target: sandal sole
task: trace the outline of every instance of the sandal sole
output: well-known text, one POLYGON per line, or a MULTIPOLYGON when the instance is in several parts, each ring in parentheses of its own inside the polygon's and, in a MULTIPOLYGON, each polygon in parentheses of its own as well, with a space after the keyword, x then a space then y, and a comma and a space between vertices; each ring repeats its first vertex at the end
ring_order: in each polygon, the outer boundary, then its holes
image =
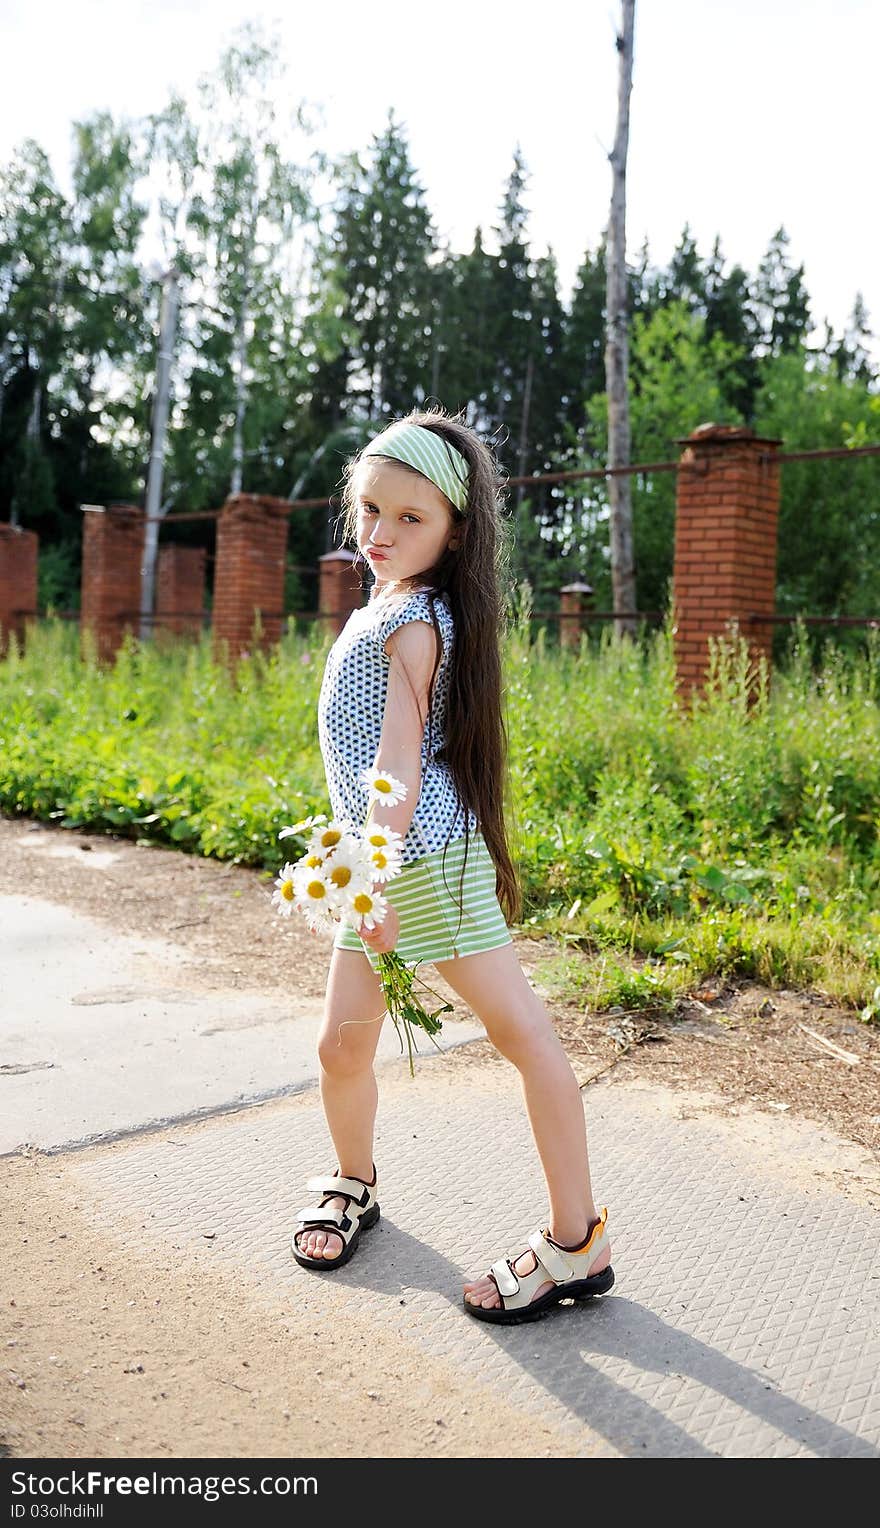
POLYGON ((512 1310, 506 1310, 502 1307, 486 1308, 472 1304, 465 1299, 463 1303, 466 1312, 476 1319, 496 1324, 521 1324, 538 1319, 553 1307, 566 1300, 585 1301, 608 1292, 615 1283, 614 1269, 610 1265, 597 1275, 554 1288, 526 1306, 512 1310))
POLYGON ((294 1258, 300 1266, 315 1271, 332 1271, 339 1268, 349 1261, 356 1249, 362 1232, 369 1229, 377 1223, 380 1218, 380 1207, 377 1203, 364 1213, 350 1239, 336 1259, 310 1258, 299 1251, 294 1240, 295 1236, 303 1232, 295 1233, 291 1240, 291 1250, 294 1258))

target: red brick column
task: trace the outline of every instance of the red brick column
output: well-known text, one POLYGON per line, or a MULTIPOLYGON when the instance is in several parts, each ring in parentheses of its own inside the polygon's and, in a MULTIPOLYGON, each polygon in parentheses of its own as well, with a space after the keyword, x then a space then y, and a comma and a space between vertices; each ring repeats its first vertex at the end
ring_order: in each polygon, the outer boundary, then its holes
POLYGON ((355 554, 346 550, 338 550, 319 557, 319 614, 329 622, 331 631, 336 635, 340 633, 352 611, 363 603, 363 591, 360 578, 355 566, 355 554))
POLYGON ((561 647, 579 648, 583 624, 578 618, 590 605, 594 591, 590 585, 580 580, 563 587, 560 591, 560 606, 559 641, 561 647))
POLYGON ((25 641, 26 622, 37 616, 37 587, 38 537, 36 533, 0 522, 0 657, 7 651, 9 635, 14 635, 20 648, 25 641))
POLYGON ((144 513, 135 506, 104 507, 84 505, 80 629, 82 634, 91 633, 99 661, 109 661, 115 656, 126 631, 138 631, 141 596, 141 573, 144 549, 144 513))
POLYGON ((751 624, 749 616, 774 614, 780 465, 772 459, 780 441, 758 437, 746 428, 705 424, 684 441, 677 481, 677 507, 673 585, 675 655, 678 687, 685 695, 704 684, 709 658, 709 638, 728 635, 735 622, 755 658, 772 656, 772 623, 751 624))
POLYGON ((201 632, 205 600, 205 575, 206 549, 170 544, 159 549, 157 574, 156 616, 158 630, 179 635, 197 635, 201 632))
POLYGON ((225 651, 234 659, 249 651, 257 640, 263 648, 277 642, 281 637, 288 527, 289 501, 277 497, 241 494, 231 497, 224 505, 217 523, 212 629, 215 652, 225 651))

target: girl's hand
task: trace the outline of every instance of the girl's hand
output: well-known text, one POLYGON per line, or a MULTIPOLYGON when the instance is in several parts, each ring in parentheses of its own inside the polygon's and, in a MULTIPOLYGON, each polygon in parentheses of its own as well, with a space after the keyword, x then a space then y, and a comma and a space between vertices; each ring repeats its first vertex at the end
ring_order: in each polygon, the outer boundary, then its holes
POLYGON ((359 936, 366 945, 377 954, 388 953, 394 949, 399 936, 399 917, 393 905, 389 903, 383 923, 370 930, 362 924, 357 931, 359 936))

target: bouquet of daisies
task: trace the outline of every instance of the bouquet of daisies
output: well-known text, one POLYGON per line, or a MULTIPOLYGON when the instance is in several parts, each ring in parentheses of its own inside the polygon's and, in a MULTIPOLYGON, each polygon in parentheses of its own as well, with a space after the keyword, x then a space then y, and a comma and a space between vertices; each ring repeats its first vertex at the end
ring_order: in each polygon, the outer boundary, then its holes
MULTIPOLYGON (((302 914, 313 931, 330 931, 336 923, 347 922, 357 931, 363 926, 371 930, 384 921, 389 904, 381 889, 402 869, 402 835, 371 820, 376 805, 394 806, 406 798, 406 786, 389 774, 372 769, 359 777, 368 794, 368 808, 363 828, 358 830, 345 819, 328 819, 323 813, 309 817, 281 831, 278 838, 306 837, 306 850, 297 861, 283 864, 275 879, 272 903, 280 915, 288 916, 295 910, 302 914)), ((393 950, 378 954, 378 972, 388 1011, 403 1047, 408 1051, 410 1074, 414 1074, 413 1057, 416 1047, 413 1029, 421 1029, 433 1040, 441 1028, 440 1015, 453 1009, 448 1002, 429 1012, 415 994, 416 983, 427 992, 433 992, 416 973, 417 962, 411 967, 393 950)))

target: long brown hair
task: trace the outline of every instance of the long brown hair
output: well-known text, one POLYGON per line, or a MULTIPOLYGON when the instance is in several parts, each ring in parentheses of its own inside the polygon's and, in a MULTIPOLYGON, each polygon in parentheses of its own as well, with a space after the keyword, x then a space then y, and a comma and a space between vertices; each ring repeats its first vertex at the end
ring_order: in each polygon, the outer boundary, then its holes
MULTIPOLYGON (((469 466, 468 500, 463 512, 452 506, 454 547, 447 548, 434 568, 422 571, 417 581, 447 595, 456 630, 450 665, 444 749, 437 755, 448 765, 460 803, 474 813, 496 868, 496 893, 508 924, 517 922, 522 914, 522 890, 510 850, 505 817, 510 808, 508 764, 508 732, 504 714, 501 645, 507 619, 502 579, 508 563, 510 539, 509 523, 504 517, 503 480, 493 452, 463 419, 440 409, 409 412, 404 421, 432 431, 462 454, 469 466)), ((362 458, 359 454, 346 465, 343 486, 343 526, 346 539, 356 539, 357 506, 353 478, 362 458)), ((440 656, 439 623, 433 614, 439 649, 427 699, 429 719, 440 656)))

